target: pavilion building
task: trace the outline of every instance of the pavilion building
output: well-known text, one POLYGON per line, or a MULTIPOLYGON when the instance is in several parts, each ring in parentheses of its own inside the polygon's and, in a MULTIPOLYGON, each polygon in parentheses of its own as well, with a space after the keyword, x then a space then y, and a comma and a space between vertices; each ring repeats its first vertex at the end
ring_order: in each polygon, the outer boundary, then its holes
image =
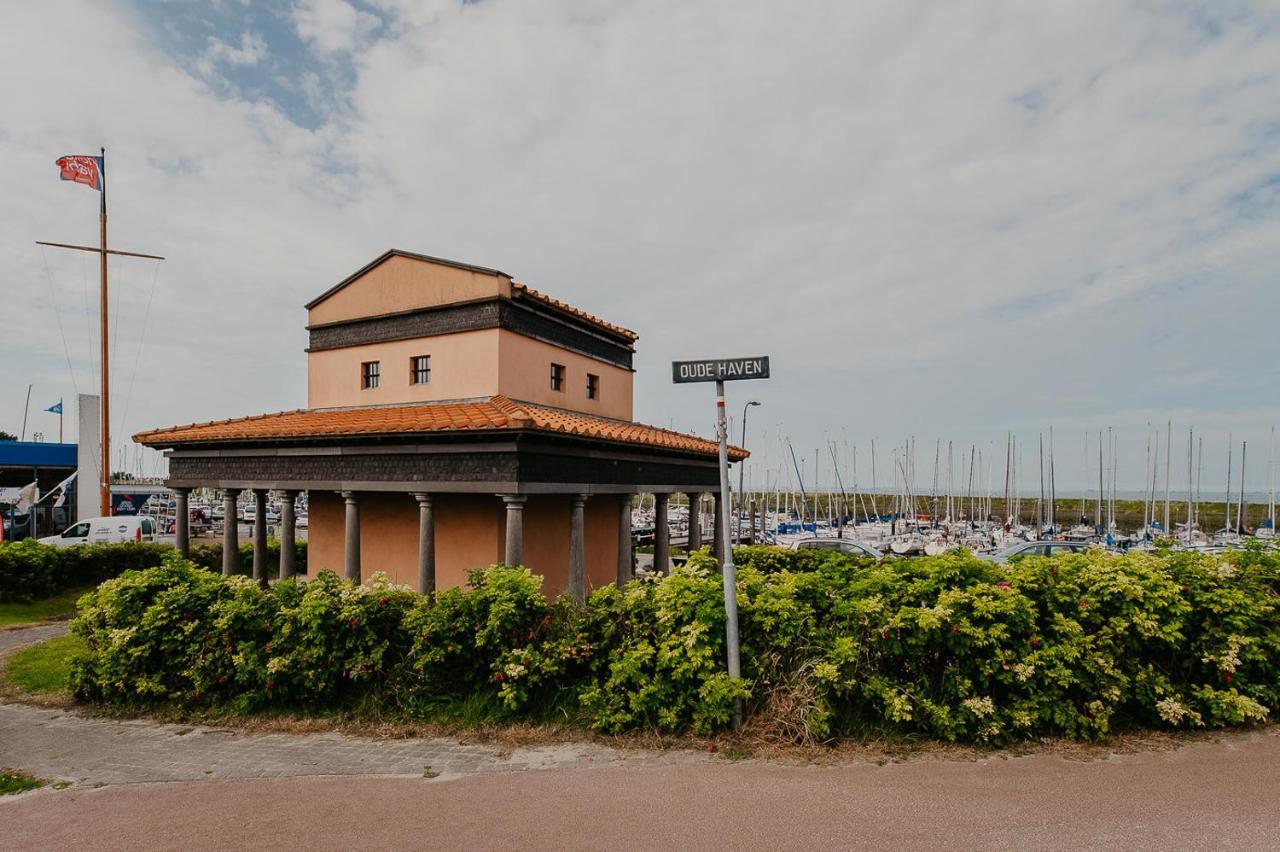
MULTIPOLYGON (((535 291, 496 270, 391 249, 308 304, 307 409, 154 430, 134 436, 139 443, 169 452, 170 479, 179 503, 178 547, 188 549, 186 496, 193 487, 222 488, 230 520, 240 491, 256 494, 254 575, 265 582, 266 492, 283 492, 281 577, 292 575, 293 513, 298 492, 309 493, 309 566, 358 579, 383 570, 394 580, 427 591, 464 584, 470 569, 498 562, 523 565, 543 576, 546 593, 583 595, 595 586, 628 580, 632 572, 631 506, 634 494, 657 494, 655 565, 667 566, 666 507, 670 493, 685 492, 695 500, 718 487, 718 445, 713 441, 633 422, 633 355, 637 334, 535 291)), ((236 571, 236 524, 227 523, 224 572, 236 571)), ((696 512, 691 512, 690 546, 701 544, 696 512)), ((746 451, 731 447, 730 460, 742 461, 746 451)))

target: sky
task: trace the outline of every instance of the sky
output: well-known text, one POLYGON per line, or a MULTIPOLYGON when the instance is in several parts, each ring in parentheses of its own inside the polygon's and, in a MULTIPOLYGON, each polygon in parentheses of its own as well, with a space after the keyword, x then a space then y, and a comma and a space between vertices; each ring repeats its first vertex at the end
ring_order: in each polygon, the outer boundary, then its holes
MULTIPOLYGON (((1276 321, 1280 311, 1280 3, 1123 1, 769 3, 458 0, 54 0, 5 6, 0 51, 0 430, 20 432, 28 383, 33 386, 27 432, 58 433, 46 406, 96 387, 95 257, 36 246, 36 240, 95 244, 97 193, 57 179, 56 156, 106 148, 112 246, 166 256, 166 261, 112 260, 113 432, 120 437, 161 426, 305 406, 305 303, 391 246, 487 266, 637 332, 636 419, 710 436, 714 412, 710 386, 670 384, 671 359, 770 354, 772 379, 729 386, 737 438, 743 402, 756 398, 746 429, 756 487, 788 474, 790 442, 808 477, 819 455, 818 485, 833 486, 832 450, 846 479, 858 446, 860 487, 867 485, 872 438, 883 487, 897 447, 915 437, 917 491, 932 485, 935 448, 981 449, 1001 490, 1007 434, 1020 437, 1024 487, 1034 487, 1038 435, 1054 426, 1059 489, 1096 481, 1097 432, 1115 430, 1120 489, 1144 488, 1150 430, 1173 421, 1172 488, 1185 488, 1187 429, 1204 438, 1203 491, 1224 483, 1228 438, 1249 440, 1247 486, 1268 488, 1271 426, 1279 421, 1276 321)), ((161 471, 163 463, 125 447, 127 465, 161 471)))

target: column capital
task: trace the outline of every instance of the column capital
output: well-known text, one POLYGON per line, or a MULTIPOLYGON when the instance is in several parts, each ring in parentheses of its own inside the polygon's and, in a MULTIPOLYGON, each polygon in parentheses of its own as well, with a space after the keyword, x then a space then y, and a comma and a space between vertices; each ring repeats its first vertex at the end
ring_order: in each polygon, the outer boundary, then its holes
POLYGON ((358 503, 357 491, 340 491, 339 493, 343 498, 346 504, 350 505, 354 505, 358 503))
POLYGON ((589 499, 590 495, 585 493, 571 494, 571 500, 575 506, 582 506, 589 499))
POLYGON ((415 492, 412 494, 419 506, 426 507, 431 507, 433 502, 433 494, 424 492, 415 492))
POLYGON ((523 505, 528 499, 528 495, 516 494, 504 494, 499 495, 508 508, 517 507, 523 507, 523 505))

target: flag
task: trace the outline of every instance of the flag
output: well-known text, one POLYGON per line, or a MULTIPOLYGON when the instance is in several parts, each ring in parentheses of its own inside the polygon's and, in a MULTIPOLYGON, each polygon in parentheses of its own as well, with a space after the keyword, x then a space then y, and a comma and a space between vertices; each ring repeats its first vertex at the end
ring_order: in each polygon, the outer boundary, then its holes
POLYGON ((60 178, 82 184, 101 191, 103 187, 104 164, 102 157, 89 155, 64 155, 56 160, 56 164, 60 169, 60 178))
POLYGON ((62 401, 61 399, 55 404, 44 410, 47 412, 59 414, 63 414, 62 401))
POLYGON ((58 494, 57 498, 53 504, 54 509, 63 506, 66 500, 66 492, 71 483, 77 478, 78 471, 73 473, 57 485, 49 493, 45 495, 45 499, 52 494, 58 494))
POLYGON ((21 488, 15 506, 15 511, 19 514, 27 514, 30 510, 33 504, 39 502, 39 491, 37 482, 33 482, 28 485, 21 488))

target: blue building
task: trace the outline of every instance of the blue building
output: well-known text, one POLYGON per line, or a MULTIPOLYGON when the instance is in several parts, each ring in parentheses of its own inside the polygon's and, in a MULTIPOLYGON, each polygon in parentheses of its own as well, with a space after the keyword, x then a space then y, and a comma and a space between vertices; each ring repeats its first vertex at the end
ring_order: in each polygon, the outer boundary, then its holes
MULTIPOLYGON (((22 488, 35 481, 38 485, 40 497, 45 497, 60 483, 77 470, 77 444, 71 443, 0 441, 0 493, 22 488)), ((72 523, 76 517, 76 488, 67 488, 62 505, 54 507, 57 498, 50 496, 37 503, 33 512, 18 515, 14 506, 0 503, 0 512, 3 516, 5 541, 33 536, 45 536, 60 532, 72 523)))

